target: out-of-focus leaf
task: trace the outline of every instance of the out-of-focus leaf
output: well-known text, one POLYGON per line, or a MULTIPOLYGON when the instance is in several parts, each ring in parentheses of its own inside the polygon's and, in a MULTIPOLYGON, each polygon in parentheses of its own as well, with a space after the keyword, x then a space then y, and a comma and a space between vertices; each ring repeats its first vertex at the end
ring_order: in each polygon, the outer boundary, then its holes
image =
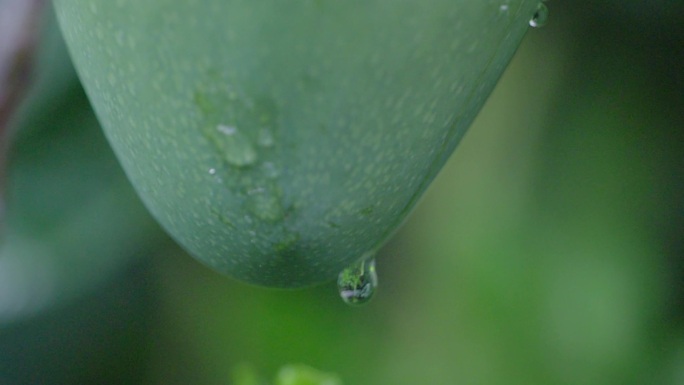
POLYGON ((0 239, 0 324, 35 313, 52 305, 75 297, 102 284, 126 267, 133 259, 143 256, 167 240, 136 197, 107 144, 69 63, 63 43, 53 37, 58 35, 53 21, 45 31, 46 43, 41 51, 36 93, 17 121, 16 133, 10 158, 7 185, 7 209, 4 233, 0 239))
POLYGON ((232 371, 232 385, 267 385, 259 375, 256 369, 251 365, 244 363, 235 366, 232 371))
POLYGON ((303 365, 289 365, 280 369, 276 377, 275 385, 342 385, 341 380, 335 375, 328 373, 303 365))
POLYGON ((89 290, 81 294, 78 299, 58 306, 53 306, 30 318, 8 324, 0 325, 0 385, 119 385, 144 384, 148 371, 148 354, 152 335, 149 328, 150 322, 154 317, 154 313, 150 312, 151 304, 149 278, 150 264, 145 262, 136 264, 98 286, 96 290, 89 290))

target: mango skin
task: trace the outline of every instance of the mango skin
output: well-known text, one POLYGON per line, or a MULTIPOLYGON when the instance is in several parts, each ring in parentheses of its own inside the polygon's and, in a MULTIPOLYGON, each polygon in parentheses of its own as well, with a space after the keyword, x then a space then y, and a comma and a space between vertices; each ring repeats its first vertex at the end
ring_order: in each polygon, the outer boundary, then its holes
POLYGON ((515 52, 539 1, 533 0, 55 0, 57 14, 80 77, 118 159, 147 207, 162 225, 191 254, 214 269, 255 285, 295 288, 331 280, 346 266, 379 248, 405 218, 454 149, 515 52))

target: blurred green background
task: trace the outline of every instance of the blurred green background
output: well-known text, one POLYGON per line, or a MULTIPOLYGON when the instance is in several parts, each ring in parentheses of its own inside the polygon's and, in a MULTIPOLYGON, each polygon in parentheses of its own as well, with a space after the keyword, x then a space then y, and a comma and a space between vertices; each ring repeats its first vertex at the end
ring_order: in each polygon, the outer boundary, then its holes
POLYGON ((233 384, 234 375, 247 366, 269 378, 284 364, 301 363, 339 375, 346 385, 493 384, 684 384, 684 2, 673 0, 605 0, 590 2, 551 1, 549 25, 530 32, 482 113, 410 218, 377 258, 381 288, 369 306, 352 309, 339 300, 334 283, 303 291, 277 291, 248 286, 216 274, 189 257, 163 234, 136 198, 107 145, 71 67, 51 17, 47 17, 35 90, 13 124, 16 131, 9 181, 7 216, 0 247, 0 384, 233 384))

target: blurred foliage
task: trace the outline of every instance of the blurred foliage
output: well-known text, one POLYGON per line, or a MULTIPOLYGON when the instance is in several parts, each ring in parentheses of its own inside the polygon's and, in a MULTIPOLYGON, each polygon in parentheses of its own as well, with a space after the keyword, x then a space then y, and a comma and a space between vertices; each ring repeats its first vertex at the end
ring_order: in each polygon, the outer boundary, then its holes
POLYGON ((269 382, 265 381, 261 378, 253 367, 247 364, 239 364, 233 370, 233 385, 266 385, 270 384, 279 385, 343 385, 338 377, 332 374, 322 372, 305 365, 288 365, 281 368, 276 375, 275 382, 269 382))
MULTIPOLYGON (((373 302, 365 308, 346 308, 332 284, 304 291, 277 291, 247 286, 211 272, 168 243, 135 200, 101 136, 73 77, 53 76, 54 86, 40 86, 17 126, 21 133, 16 143, 10 222, 18 229, 39 227, 46 238, 25 242, 31 247, 60 251, 54 260, 66 264, 62 280, 74 288, 64 300, 0 325, 0 384, 253 384, 263 380, 254 373, 277 373, 285 364, 299 362, 340 376, 346 384, 673 384, 684 384, 684 132, 680 131, 684 116, 684 49, 684 16, 682 2, 607 1, 601 2, 550 2, 551 18, 546 28, 531 31, 479 118, 413 214, 376 261, 381 285, 373 302), (106 257, 106 268, 93 260, 75 255, 106 257), (82 260, 92 261, 92 271, 77 266, 82 260), (73 212, 69 223, 51 219, 73 212)), ((40 284, 46 275, 61 271, 44 261, 21 282, 27 287, 40 284)), ((51 57, 43 60, 43 74, 66 64, 51 57)))
POLYGON ((34 93, 18 117, 10 156, 11 168, 8 174, 7 209, 0 248, 0 323, 13 317, 25 317, 58 303, 70 300, 99 285, 128 266, 137 257, 149 254, 168 241, 139 201, 108 146, 74 72, 53 19, 44 33, 46 38, 42 49, 34 93))

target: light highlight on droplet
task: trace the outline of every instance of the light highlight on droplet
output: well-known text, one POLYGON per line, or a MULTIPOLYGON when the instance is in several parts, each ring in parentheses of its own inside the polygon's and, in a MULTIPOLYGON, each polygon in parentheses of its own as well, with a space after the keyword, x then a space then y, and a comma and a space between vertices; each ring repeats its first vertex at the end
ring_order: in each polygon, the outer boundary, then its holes
POLYGON ((256 150, 249 139, 235 126, 231 125, 219 124, 211 135, 212 140, 219 149, 225 160, 230 164, 237 167, 242 167, 254 164, 257 160, 258 156, 256 150))
POLYGON ((549 15, 548 7, 543 3, 540 2, 538 5, 537 10, 529 22, 529 26, 536 28, 543 27, 547 23, 549 15))

